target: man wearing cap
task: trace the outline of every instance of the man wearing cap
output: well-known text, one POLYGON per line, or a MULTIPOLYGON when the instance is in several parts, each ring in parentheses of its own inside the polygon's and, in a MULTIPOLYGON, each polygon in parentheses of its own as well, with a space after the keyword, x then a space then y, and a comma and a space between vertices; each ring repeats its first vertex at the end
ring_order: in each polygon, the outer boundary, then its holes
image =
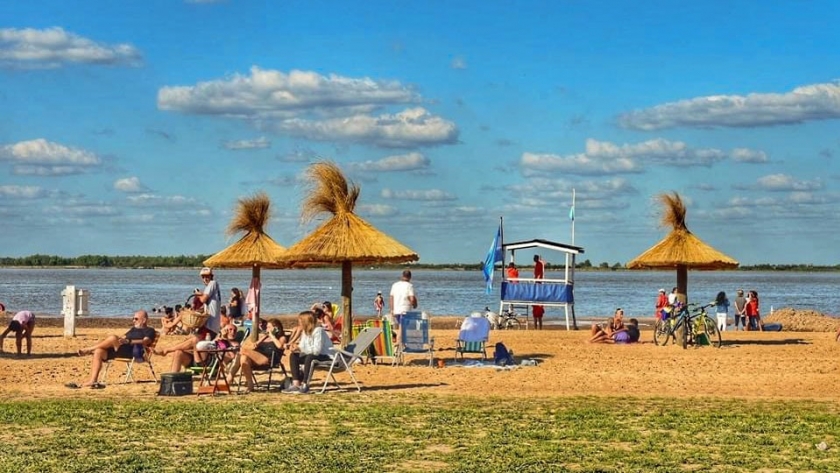
POLYGON ((655 318, 659 320, 662 316, 661 312, 668 304, 668 297, 664 288, 660 288, 659 291, 656 306, 655 318))
POLYGON ((218 282, 214 280, 213 270, 207 266, 200 270, 200 276, 205 285, 204 291, 196 288, 194 294, 195 298, 201 301, 205 308, 205 313, 209 315, 204 325, 192 336, 173 346, 165 348, 155 347, 154 354, 161 356, 166 356, 174 352, 170 372, 178 372, 191 363, 203 360, 204 354, 195 350, 196 345, 199 341, 212 340, 220 333, 221 319, 221 294, 218 282))

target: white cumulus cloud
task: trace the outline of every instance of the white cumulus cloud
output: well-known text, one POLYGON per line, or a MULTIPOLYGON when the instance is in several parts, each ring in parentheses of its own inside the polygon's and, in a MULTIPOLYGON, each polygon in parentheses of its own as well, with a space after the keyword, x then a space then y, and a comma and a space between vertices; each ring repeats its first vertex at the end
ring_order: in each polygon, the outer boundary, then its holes
POLYGON ((405 148, 457 143, 458 129, 454 123, 433 115, 421 107, 417 107, 394 114, 384 114, 379 116, 357 115, 350 117, 321 120, 291 119, 278 122, 275 129, 293 136, 319 141, 344 141, 369 144, 382 147, 397 148, 405 148))
POLYGON ((20 175, 29 175, 48 176, 77 174, 101 165, 102 161, 97 155, 89 151, 60 144, 41 139, 37 139, 0 146, 0 160, 13 163, 13 173, 20 175))
POLYGON ((785 174, 773 174, 761 177, 757 181, 757 186, 759 190, 774 191, 811 191, 820 189, 824 186, 820 180, 800 180, 785 174))
POLYGON ((545 172, 553 172, 580 175, 602 175, 643 172, 645 164, 678 167, 695 166, 709 167, 729 157, 752 155, 756 156, 763 155, 762 152, 741 148, 728 153, 714 148, 693 148, 680 141, 672 141, 659 138, 638 143, 620 145, 609 142, 590 139, 586 141, 585 152, 571 155, 543 154, 526 152, 521 156, 520 165, 526 175, 530 176, 545 172))
POLYGON ((141 183, 139 177, 132 177, 124 178, 116 180, 113 185, 114 189, 123 192, 129 193, 133 193, 142 192, 145 188, 141 183))
POLYGON ((262 149, 271 148, 271 141, 265 137, 261 137, 253 140, 236 140, 224 142, 222 146, 226 149, 231 150, 241 150, 262 149))
POLYGON ((237 74, 221 79, 203 82, 190 86, 166 86, 158 90, 158 109, 188 114, 220 116, 247 120, 259 129, 319 141, 347 141, 386 147, 432 146, 457 142, 458 130, 453 123, 431 114, 423 108, 415 107, 392 113, 380 112, 387 107, 401 107, 422 102, 422 98, 413 88, 398 81, 347 77, 335 74, 323 75, 316 72, 293 70, 288 73, 253 66, 247 75, 237 74))
POLYGON ((447 201, 456 200, 457 196, 446 191, 438 189, 422 190, 409 190, 405 189, 399 190, 394 190, 386 188, 381 190, 381 197, 386 199, 399 200, 433 201, 447 201))
POLYGON ((785 93, 753 93, 746 95, 721 95, 707 96, 667 103, 623 114, 618 117, 618 122, 622 127, 647 131, 678 127, 710 128, 719 127, 753 127, 796 124, 811 121, 840 118, 840 81, 802 86, 785 93))
POLYGON ((421 153, 417 152, 413 152, 405 154, 389 156, 378 160, 370 160, 362 162, 353 162, 348 164, 348 170, 356 172, 401 172, 423 170, 429 168, 431 161, 421 153))
POLYGON ((730 155, 733 160, 737 162, 760 164, 769 162, 767 154, 762 151, 743 148, 736 148, 731 151, 730 155))
POLYGON ((17 199, 33 199, 43 197, 47 194, 41 187, 35 186, 4 185, 3 185, 0 185, 0 198, 17 199))
POLYGON ((0 29, 0 65, 28 68, 54 68, 69 64, 126 65, 138 65, 143 57, 137 48, 129 44, 102 44, 67 31, 59 27, 40 29, 27 28, 22 29, 10 28, 0 29))

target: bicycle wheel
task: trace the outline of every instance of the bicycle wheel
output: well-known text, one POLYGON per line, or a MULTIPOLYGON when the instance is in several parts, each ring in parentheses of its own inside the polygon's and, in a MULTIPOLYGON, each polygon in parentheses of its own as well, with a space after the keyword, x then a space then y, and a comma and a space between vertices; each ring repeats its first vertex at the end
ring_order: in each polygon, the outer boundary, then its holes
POLYGON ((654 327, 653 336, 653 340, 656 345, 660 346, 664 346, 668 344, 671 335, 670 328, 670 324, 668 320, 657 319, 654 327))
POLYGON ((504 328, 507 329, 514 329, 512 328, 520 329, 522 324, 521 321, 514 317, 513 317, 506 319, 504 323, 504 328))
POLYGON ((716 322, 706 315, 703 319, 704 326, 706 335, 708 338, 710 345, 717 348, 720 348, 722 344, 722 340, 720 331, 717 326, 716 322))

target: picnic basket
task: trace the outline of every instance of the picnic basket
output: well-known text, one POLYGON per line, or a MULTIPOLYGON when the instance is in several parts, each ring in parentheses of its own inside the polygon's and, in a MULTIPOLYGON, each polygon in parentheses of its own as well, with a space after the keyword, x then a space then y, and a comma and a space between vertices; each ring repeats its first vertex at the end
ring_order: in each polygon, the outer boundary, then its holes
POLYGON ((196 329, 202 327, 210 315, 187 308, 183 308, 179 313, 182 325, 187 329, 196 329))

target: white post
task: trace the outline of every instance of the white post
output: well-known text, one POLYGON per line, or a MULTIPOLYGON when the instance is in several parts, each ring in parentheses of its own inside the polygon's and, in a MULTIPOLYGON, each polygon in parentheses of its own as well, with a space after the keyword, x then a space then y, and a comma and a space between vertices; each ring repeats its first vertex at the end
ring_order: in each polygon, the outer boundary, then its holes
POLYGON ((75 320, 77 309, 78 296, 75 286, 66 286, 65 290, 62 291, 62 314, 64 317, 64 337, 75 337, 75 320))

